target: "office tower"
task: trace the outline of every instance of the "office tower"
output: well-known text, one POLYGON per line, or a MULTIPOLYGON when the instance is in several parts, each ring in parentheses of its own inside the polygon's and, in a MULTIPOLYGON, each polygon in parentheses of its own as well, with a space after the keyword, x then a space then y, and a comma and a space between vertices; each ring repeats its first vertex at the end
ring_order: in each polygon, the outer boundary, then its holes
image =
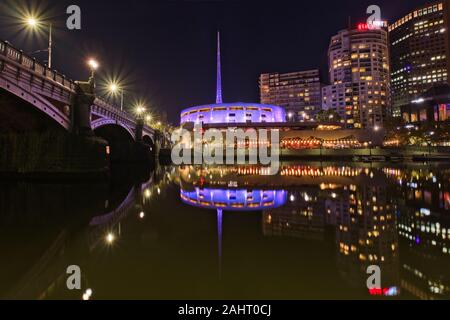
POLYGON ((390 89, 388 34, 383 28, 369 28, 365 25, 359 25, 357 29, 347 29, 341 31, 331 39, 328 52, 329 62, 329 75, 330 85, 323 88, 322 95, 322 109, 327 110, 333 110, 338 114, 343 124, 349 128, 365 128, 370 127, 374 128, 382 126, 390 107, 390 99, 389 95, 390 89))
POLYGON ((393 115, 398 117, 403 115, 402 109, 406 108, 433 86, 449 84, 448 74, 449 68, 449 34, 448 30, 450 9, 447 1, 442 1, 422 7, 409 13, 389 26, 391 62, 392 96, 392 103, 393 115))
POLYGON ((310 70, 306 71, 287 73, 269 73, 260 75, 260 99, 262 104, 277 105, 285 108, 288 121, 298 121, 303 122, 310 121, 314 121, 317 114, 321 109, 321 82, 319 70, 310 70))

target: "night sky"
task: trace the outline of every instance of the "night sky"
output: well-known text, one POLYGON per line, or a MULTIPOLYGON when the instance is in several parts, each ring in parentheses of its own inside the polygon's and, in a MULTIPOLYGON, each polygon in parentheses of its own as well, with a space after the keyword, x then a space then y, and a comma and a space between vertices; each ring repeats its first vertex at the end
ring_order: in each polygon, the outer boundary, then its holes
MULTIPOLYGON (((128 90, 126 102, 130 104, 138 98, 144 99, 149 107, 167 112, 169 120, 176 125, 179 120, 179 111, 190 106, 215 102, 215 76, 216 30, 221 30, 224 102, 259 102, 258 79, 259 73, 299 71, 319 67, 326 82, 327 47, 331 36, 348 25, 348 16, 355 23, 367 20, 366 8, 373 3, 381 6, 383 18, 391 21, 406 14, 409 10, 427 2, 422 0, 396 0, 286 1, 212 1, 90 0, 32 0, 0 0, 0 38, 8 41, 27 52, 32 52, 46 47, 46 35, 31 35, 21 28, 18 15, 28 7, 41 12, 55 24, 53 65, 56 69, 76 80, 88 78, 88 70, 84 63, 89 56, 97 57, 101 64, 101 78, 105 79, 114 75, 124 79, 128 90), (78 4, 82 10, 82 31, 70 31, 65 28, 66 7, 72 4, 78 4)), ((44 52, 36 54, 39 60, 46 60, 44 52)))

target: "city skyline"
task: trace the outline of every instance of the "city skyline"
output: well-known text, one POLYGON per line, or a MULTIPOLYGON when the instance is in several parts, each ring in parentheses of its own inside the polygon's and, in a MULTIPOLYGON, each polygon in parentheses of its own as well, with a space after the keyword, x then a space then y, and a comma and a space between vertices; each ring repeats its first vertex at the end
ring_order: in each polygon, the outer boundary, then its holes
MULTIPOLYGON (((365 11, 370 2, 342 1, 337 4, 327 4, 329 9, 322 12, 323 19, 318 23, 309 17, 322 10, 319 5, 288 2, 274 7, 256 6, 254 2, 237 3, 228 1, 195 3, 189 2, 175 2, 170 4, 159 2, 145 3, 132 1, 126 7, 139 15, 121 15, 120 4, 98 1, 92 4, 82 0, 75 3, 82 9, 82 30, 72 31, 62 28, 65 16, 65 5, 70 2, 63 0, 45 14, 56 21, 54 40, 55 44, 53 64, 55 69, 61 69, 69 78, 84 79, 88 77, 81 66, 86 56, 95 53, 111 73, 124 78, 129 90, 144 98, 151 107, 168 113, 169 121, 176 124, 178 112, 189 106, 207 103, 214 99, 216 34, 217 30, 221 30, 222 44, 223 101, 255 102, 259 100, 258 77, 263 72, 295 72, 319 67, 326 83, 327 46, 331 36, 348 25, 348 15, 355 23, 367 20, 365 11), (62 62, 65 58, 78 59, 71 68, 66 69, 62 62), (300 44, 304 41, 315 42, 306 52, 300 44), (270 38, 277 50, 266 48, 270 38), (313 14, 300 14, 294 16, 294 12, 308 12, 313 14), (125 42, 127 47, 122 49, 118 43, 125 42), (137 31, 130 35, 129 30, 137 31), (314 28, 308 28, 314 22, 314 28), (275 51, 280 55, 275 58, 275 51)), ((45 37, 25 36, 18 31, 17 22, 12 19, 19 12, 12 10, 15 1, 4 1, 1 9, 9 17, 3 20, 0 35, 15 45, 31 52, 45 45, 45 37)), ((383 1, 378 3, 382 10, 382 18, 393 21, 425 1, 402 1, 394 4, 383 1)), ((36 53, 38 60, 46 60, 45 55, 36 53)), ((40 10, 45 11, 46 6, 42 5, 40 10)))
POLYGON ((0 300, 145 300, 155 313, 182 318, 278 318, 282 313, 299 314, 301 300, 308 304, 313 300, 450 300, 450 0, 421 1, 351 0, 331 2, 216 0, 126 0, 1 0, 0 11, 0 300))

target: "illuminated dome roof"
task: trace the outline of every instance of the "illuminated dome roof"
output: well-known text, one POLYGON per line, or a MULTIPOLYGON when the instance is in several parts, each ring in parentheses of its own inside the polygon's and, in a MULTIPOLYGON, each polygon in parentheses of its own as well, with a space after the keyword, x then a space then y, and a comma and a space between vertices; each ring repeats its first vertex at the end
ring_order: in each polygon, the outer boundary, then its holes
POLYGON ((215 124, 224 123, 262 123, 266 122, 270 123, 277 122, 277 123, 286 121, 285 112, 283 108, 278 106, 246 103, 223 103, 219 104, 215 104, 193 107, 183 110, 181 114, 181 124, 190 122, 193 123, 215 124))
POLYGON ((207 209, 221 209, 225 211, 259 211, 281 207, 287 202, 287 191, 283 190, 269 190, 223 189, 195 188, 194 190, 190 191, 181 189, 181 198, 184 203, 194 206, 207 209))

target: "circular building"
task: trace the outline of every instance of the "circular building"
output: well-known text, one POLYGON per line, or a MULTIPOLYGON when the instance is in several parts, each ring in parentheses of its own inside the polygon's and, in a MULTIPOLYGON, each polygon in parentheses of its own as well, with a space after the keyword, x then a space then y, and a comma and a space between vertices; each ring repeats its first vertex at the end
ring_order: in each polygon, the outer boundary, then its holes
POLYGON ((285 111, 282 107, 270 105, 243 103, 221 103, 219 104, 215 104, 193 107, 186 109, 181 112, 181 124, 189 123, 202 124, 216 124, 249 123, 279 123, 286 122, 286 118, 285 111))
POLYGON ((283 190, 258 190, 236 189, 221 189, 199 188, 197 187, 192 190, 187 190, 181 189, 180 197, 185 204, 206 209, 247 212, 248 211, 259 211, 277 208, 284 206, 287 201, 287 191, 283 190))

